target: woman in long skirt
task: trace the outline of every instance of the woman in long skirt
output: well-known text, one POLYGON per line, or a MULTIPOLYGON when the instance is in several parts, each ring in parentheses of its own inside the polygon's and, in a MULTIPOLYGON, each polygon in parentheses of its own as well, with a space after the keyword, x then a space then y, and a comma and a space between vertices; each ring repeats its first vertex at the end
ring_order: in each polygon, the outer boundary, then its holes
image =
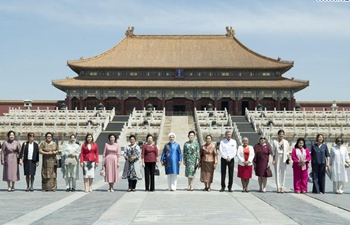
POLYGON ((201 170, 200 181, 204 183, 205 187, 202 191, 206 191, 210 192, 211 190, 211 185, 213 181, 213 179, 214 171, 216 167, 218 162, 217 151, 215 144, 212 143, 212 136, 207 134, 206 139, 206 144, 205 144, 201 147, 200 154, 200 163, 201 170))
POLYGON ((343 194, 344 186, 344 182, 348 182, 348 178, 346 168, 348 168, 350 163, 350 159, 349 157, 347 148, 343 145, 343 139, 338 137, 335 142, 337 142, 335 146, 331 148, 330 157, 330 161, 332 170, 332 174, 331 178, 333 182, 333 187, 335 187, 335 193, 339 194, 343 194))
POLYGON ((6 141, 2 144, 1 159, 1 163, 3 166, 3 181, 6 181, 8 185, 8 191, 14 191, 15 189, 15 182, 20 180, 18 161, 18 157, 20 153, 21 147, 20 143, 16 140, 15 139, 15 132, 11 130, 7 134, 8 140, 6 141))
POLYGON ((39 148, 39 153, 43 155, 42 160, 42 173, 41 171, 42 179, 42 190, 45 191, 51 191, 55 192, 57 188, 57 163, 56 154, 58 154, 59 153, 57 144, 53 141, 53 135, 51 132, 47 132, 45 135, 46 140, 40 143, 39 148))
POLYGON ((105 143, 105 145, 103 155, 103 163, 102 167, 105 168, 105 182, 109 182, 109 187, 108 192, 114 192, 114 183, 117 183, 119 180, 119 161, 121 153, 120 147, 118 143, 116 143, 116 136, 113 134, 108 135, 109 143, 105 143))
POLYGON ((34 134, 35 133, 31 132, 27 134, 28 140, 28 141, 23 143, 22 148, 20 155, 20 165, 23 165, 24 169, 24 174, 26 177, 26 181, 27 187, 26 192, 30 191, 32 192, 34 191, 33 187, 34 179, 36 172, 36 168, 38 167, 39 163, 39 148, 38 144, 34 141, 34 134))

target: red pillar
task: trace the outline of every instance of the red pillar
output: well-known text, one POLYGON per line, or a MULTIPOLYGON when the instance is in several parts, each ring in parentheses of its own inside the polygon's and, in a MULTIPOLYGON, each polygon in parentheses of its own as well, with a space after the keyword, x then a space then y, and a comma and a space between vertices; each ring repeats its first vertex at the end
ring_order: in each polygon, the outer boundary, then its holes
POLYGON ((71 102, 72 100, 68 97, 66 97, 65 102, 66 105, 68 110, 71 110, 71 102))
POLYGON ((105 107, 106 107, 105 102, 106 102, 103 98, 102 96, 100 99, 100 103, 105 107))
POLYGON ((121 99, 121 114, 124 115, 126 114, 125 109, 125 101, 123 97, 121 99))
POLYGON ((145 105, 145 99, 143 97, 141 101, 142 105, 141 104, 142 111, 144 109, 145 105))
POLYGON ((216 96, 214 99, 214 103, 213 107, 214 109, 217 108, 218 102, 216 96))
POLYGON ((277 102, 276 105, 277 103, 276 110, 279 111, 280 109, 280 99, 278 96, 277 101, 277 102))
POLYGON ((162 98, 162 110, 166 107, 165 98, 162 98))
POLYGON ((286 110, 292 110, 292 98, 288 100, 288 109, 286 110))
POLYGON ((234 105, 233 112, 234 115, 237 115, 238 109, 238 99, 237 97, 234 101, 234 105))
POLYGON ((295 98, 293 96, 291 99, 291 105, 292 103, 291 110, 295 108, 296 102, 295 98))
POLYGON ((255 103, 255 107, 257 107, 259 103, 259 98, 256 98, 255 103))
POLYGON ((83 103, 83 99, 84 98, 80 97, 80 108, 78 109, 83 110, 84 108, 83 103))

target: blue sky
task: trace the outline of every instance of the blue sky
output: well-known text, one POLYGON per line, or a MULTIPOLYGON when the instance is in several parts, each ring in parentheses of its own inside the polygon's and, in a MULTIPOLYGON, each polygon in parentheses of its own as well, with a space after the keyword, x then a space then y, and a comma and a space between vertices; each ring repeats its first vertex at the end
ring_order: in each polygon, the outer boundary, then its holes
POLYGON ((297 100, 328 101, 350 101, 350 83, 349 79, 350 63, 350 2, 325 3, 314 0, 227 1, 187 1, 183 0, 175 1, 148 0, 128 1, 106 0, 63 0, 59 1, 35 0, 0 0, 0 60, 1 92, 0 99, 18 100, 29 99, 35 100, 44 99, 52 100, 65 98, 65 94, 51 85, 51 80, 77 76, 65 63, 69 60, 90 57, 103 52, 117 44, 123 37, 128 26, 135 26, 135 34, 225 34, 225 26, 233 26, 237 38, 245 45, 252 50, 269 57, 294 61, 294 67, 283 76, 310 81, 310 86, 295 95, 297 100))

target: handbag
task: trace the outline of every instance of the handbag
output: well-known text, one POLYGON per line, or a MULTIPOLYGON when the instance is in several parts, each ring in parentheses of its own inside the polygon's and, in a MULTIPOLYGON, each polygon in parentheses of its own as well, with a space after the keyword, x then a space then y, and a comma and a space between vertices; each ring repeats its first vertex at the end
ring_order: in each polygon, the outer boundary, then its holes
POLYGON ((154 172, 155 177, 156 176, 160 176, 160 172, 158 168, 156 168, 154 172))
POLYGON ((270 168, 271 167, 267 167, 265 171, 265 177, 272 177, 272 172, 270 168))
POLYGON ((62 166, 62 159, 60 158, 56 158, 56 166, 57 168, 61 168, 62 166))
POLYGON ((312 173, 311 171, 308 175, 308 181, 309 183, 313 183, 313 180, 312 173))
POLYGON ((64 160, 65 165, 70 165, 75 166, 77 163, 76 159, 71 157, 69 157, 64 160))
POLYGON ((287 163, 289 166, 290 162, 290 160, 289 157, 286 161, 286 165, 287 163))
POLYGON ((349 168, 350 166, 350 164, 347 162, 345 162, 345 168, 349 168))
POLYGON ((100 176, 105 177, 105 170, 102 168, 100 171, 100 176))

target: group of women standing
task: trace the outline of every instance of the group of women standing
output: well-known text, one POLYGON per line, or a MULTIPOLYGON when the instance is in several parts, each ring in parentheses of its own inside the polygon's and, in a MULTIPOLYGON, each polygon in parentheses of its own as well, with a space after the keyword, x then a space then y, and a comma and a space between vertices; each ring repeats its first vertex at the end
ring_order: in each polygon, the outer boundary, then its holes
MULTIPOLYGON (((333 182, 333 191, 338 194, 342 194, 344 189, 344 182, 348 182, 346 167, 350 167, 350 161, 348 152, 341 138, 337 138, 334 147, 329 151, 322 134, 318 134, 315 143, 308 149, 304 138, 299 138, 289 156, 289 143, 284 138, 284 130, 278 130, 278 139, 269 144, 264 136, 259 137, 259 142, 254 147, 250 146, 248 138, 244 137, 237 151, 238 165, 238 177, 241 178, 242 192, 249 192, 248 185, 254 169, 255 174, 258 178, 259 192, 266 193, 267 178, 272 176, 270 168, 270 155, 274 166, 277 193, 284 193, 284 188, 287 164, 292 164, 294 189, 294 193, 308 193, 308 180, 312 179, 313 185, 312 193, 325 194, 325 178, 327 174, 333 182), (307 172, 311 163, 312 173, 307 172)), ((82 168, 85 192, 92 192, 92 186, 96 168, 99 163, 98 147, 90 133, 86 135, 84 143, 80 146, 76 141, 75 135, 71 135, 69 142, 62 147, 62 151, 59 150, 58 143, 53 140, 53 135, 50 131, 45 134, 45 140, 38 145, 34 140, 34 132, 27 133, 28 140, 21 145, 15 138, 15 131, 9 131, 7 135, 8 139, 1 145, 1 163, 4 167, 3 172, 3 181, 7 182, 9 192, 15 191, 15 182, 19 180, 19 165, 23 167, 27 185, 26 192, 34 191, 33 186, 36 170, 39 164, 39 154, 42 154, 42 190, 55 192, 57 188, 57 174, 58 162, 56 155, 60 154, 62 158, 61 165, 62 174, 66 182, 66 191, 76 191, 76 182, 79 178, 79 164, 82 168)), ((188 134, 189 140, 184 144, 182 152, 179 144, 175 141, 176 136, 173 132, 168 135, 169 141, 163 148, 160 158, 160 163, 164 166, 167 177, 169 191, 177 191, 177 176, 180 171, 181 162, 185 167, 185 175, 188 179, 187 191, 193 191, 196 171, 200 168, 200 181, 204 183, 204 191, 211 191, 211 185, 213 181, 214 171, 218 163, 218 152, 210 134, 206 136, 204 145, 200 146, 195 140, 195 132, 191 130, 188 134)), ((143 179, 142 168, 144 169, 145 183, 145 191, 155 191, 155 173, 157 169, 158 148, 153 141, 153 137, 150 133, 146 138, 146 143, 140 148, 136 143, 136 138, 133 134, 129 136, 129 144, 126 148, 123 155, 125 162, 121 178, 128 179, 128 192, 135 192, 137 181, 143 179)), ((104 180, 109 183, 108 192, 114 192, 114 184, 119 182, 119 170, 121 154, 121 150, 114 134, 110 134, 104 147, 102 164, 104 180)))

